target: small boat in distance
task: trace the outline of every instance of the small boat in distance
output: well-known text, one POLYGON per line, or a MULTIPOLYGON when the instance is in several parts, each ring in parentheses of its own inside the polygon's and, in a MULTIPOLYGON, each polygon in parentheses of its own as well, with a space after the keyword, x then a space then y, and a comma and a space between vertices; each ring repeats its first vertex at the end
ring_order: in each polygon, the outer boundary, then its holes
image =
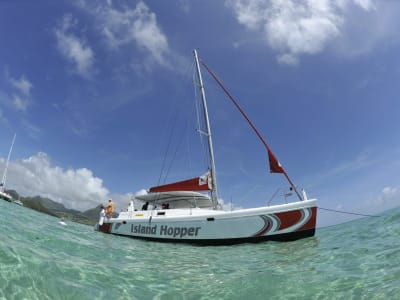
POLYGON ((19 199, 14 199, 13 202, 14 203, 21 206, 24 206, 22 201, 19 199))
POLYGON ((0 199, 4 200, 8 202, 12 202, 16 201, 11 197, 13 196, 10 195, 5 191, 7 174, 10 158, 13 146, 15 141, 16 135, 15 133, 14 135, 10 149, 8 155, 5 167, 3 174, 2 180, 0 183, 0 199))
POLYGON ((215 75, 202 60, 201 63, 222 88, 250 125, 266 148, 269 160, 271 173, 282 173, 289 182, 291 192, 297 196, 297 200, 290 203, 229 211, 222 210, 218 199, 218 187, 214 159, 213 144, 199 59, 195 49, 194 54, 197 78, 200 91, 205 128, 197 130, 207 138, 210 169, 202 176, 173 183, 153 187, 148 190, 147 194, 135 196, 134 200, 130 204, 127 211, 121 212, 117 218, 106 219, 101 225, 97 224, 94 228, 101 232, 155 241, 170 242, 182 242, 206 245, 227 245, 248 242, 260 242, 269 240, 280 241, 289 241, 314 236, 316 227, 317 205, 317 199, 308 199, 304 189, 300 192, 289 177, 285 170, 261 135, 254 126, 236 101, 215 75))

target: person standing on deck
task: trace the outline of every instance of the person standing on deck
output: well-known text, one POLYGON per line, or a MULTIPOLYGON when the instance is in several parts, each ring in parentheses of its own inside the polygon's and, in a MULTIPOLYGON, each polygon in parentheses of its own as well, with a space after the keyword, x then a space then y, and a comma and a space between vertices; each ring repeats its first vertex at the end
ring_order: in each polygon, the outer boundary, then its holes
POLYGON ((108 205, 106 209, 106 216, 109 218, 111 218, 113 215, 115 208, 114 204, 112 200, 113 199, 109 199, 109 201, 108 205))
POLYGON ((100 208, 101 210, 99 216, 99 224, 100 226, 103 225, 106 214, 105 215, 105 210, 103 205, 102 204, 100 208))

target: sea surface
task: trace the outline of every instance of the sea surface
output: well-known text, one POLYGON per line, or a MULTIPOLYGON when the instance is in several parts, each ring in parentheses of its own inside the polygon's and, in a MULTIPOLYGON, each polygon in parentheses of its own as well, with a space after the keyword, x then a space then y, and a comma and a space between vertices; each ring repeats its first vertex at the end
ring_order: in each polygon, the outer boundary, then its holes
POLYGON ((230 246, 199 246, 150 242, 109 235, 93 231, 93 227, 67 221, 67 226, 60 225, 58 219, 5 201, 0 202, 0 299, 196 299, 400 299, 400 209, 391 210, 376 218, 365 218, 331 227, 318 229, 315 237, 287 243, 271 242, 230 246))

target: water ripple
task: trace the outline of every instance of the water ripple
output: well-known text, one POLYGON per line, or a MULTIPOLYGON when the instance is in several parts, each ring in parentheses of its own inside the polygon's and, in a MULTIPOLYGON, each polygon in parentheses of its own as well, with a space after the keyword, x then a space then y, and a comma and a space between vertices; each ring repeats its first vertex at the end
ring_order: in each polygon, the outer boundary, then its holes
POLYGON ((390 211, 380 218, 367 218, 332 227, 319 229, 315 237, 287 243, 272 242, 257 244, 246 244, 234 246, 200 247, 191 245, 158 243, 102 234, 94 231, 92 227, 69 222, 68 226, 60 226, 57 219, 0 200, 0 211, 8 211, 0 222, 2 237, 0 241, 0 299, 238 299, 397 299, 400 292, 400 209, 390 211))

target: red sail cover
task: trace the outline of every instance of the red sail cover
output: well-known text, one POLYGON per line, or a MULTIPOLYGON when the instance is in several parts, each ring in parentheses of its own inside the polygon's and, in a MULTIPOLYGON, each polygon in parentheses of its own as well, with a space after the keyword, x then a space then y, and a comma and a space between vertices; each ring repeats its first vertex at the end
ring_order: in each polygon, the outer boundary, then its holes
POLYGON ((268 149, 268 153, 270 168, 270 172, 273 173, 284 173, 283 167, 281 165, 276 157, 270 149, 268 149))
POLYGON ((208 176, 200 176, 202 177, 198 177, 187 180, 177 182, 160 186, 151 187, 148 192, 160 192, 181 191, 207 191, 211 190, 208 183, 208 176))

